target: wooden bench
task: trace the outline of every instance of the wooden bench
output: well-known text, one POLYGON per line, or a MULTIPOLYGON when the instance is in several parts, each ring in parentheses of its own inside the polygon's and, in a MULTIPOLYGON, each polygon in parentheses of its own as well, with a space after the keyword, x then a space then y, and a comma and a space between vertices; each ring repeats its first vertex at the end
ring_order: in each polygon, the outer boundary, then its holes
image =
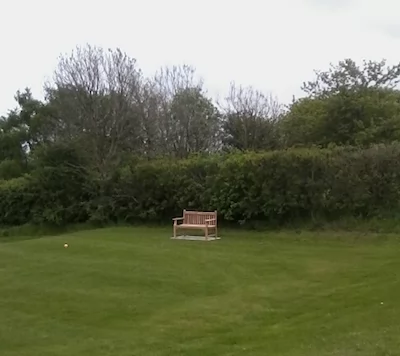
POLYGON ((173 221, 173 237, 176 238, 178 229, 194 229, 203 230, 205 235, 205 240, 209 240, 209 237, 213 237, 217 240, 217 211, 211 212, 190 211, 184 210, 182 217, 174 218, 173 221), (209 232, 213 232, 212 236, 209 232))

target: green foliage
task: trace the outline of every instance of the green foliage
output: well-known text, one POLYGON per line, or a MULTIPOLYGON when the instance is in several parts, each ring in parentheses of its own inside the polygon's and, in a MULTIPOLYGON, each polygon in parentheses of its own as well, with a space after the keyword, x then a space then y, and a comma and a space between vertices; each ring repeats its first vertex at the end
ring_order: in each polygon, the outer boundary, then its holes
POLYGON ((196 87, 192 88, 186 88, 177 92, 173 97, 169 108, 171 117, 170 129, 177 133, 174 139, 174 150, 177 157, 186 157, 192 153, 215 151, 218 147, 218 137, 220 129, 219 114, 217 109, 209 98, 202 93, 201 88, 196 87))
POLYGON ((346 90, 329 96, 314 98, 305 98, 293 103, 282 124, 285 140, 287 146, 306 145, 317 145, 326 147, 332 144, 339 145, 347 145, 368 147, 372 144, 381 143, 390 143, 400 140, 400 92, 395 90, 379 88, 365 88, 357 91, 346 90))
POLYGON ((218 155, 209 157, 195 157, 185 160, 176 161, 170 160, 160 160, 140 163, 124 168, 113 192, 113 204, 114 212, 113 219, 131 222, 137 220, 152 220, 169 219, 177 214, 181 213, 182 209, 209 209, 212 196, 213 180, 218 172, 218 155))
POLYGON ((0 188, 1 225, 7 225, 28 223, 62 225, 89 221, 99 223, 167 220, 180 213, 182 209, 218 210, 221 218, 227 221, 240 222, 259 221, 272 226, 299 221, 325 222, 349 217, 362 218, 371 218, 399 212, 400 190, 400 144, 376 146, 368 149, 346 148, 322 149, 312 148, 295 149, 262 153, 232 154, 223 156, 195 157, 185 160, 138 161, 119 169, 111 179, 102 182, 88 174, 78 152, 71 148, 55 147, 37 154, 36 167, 30 177, 20 178, 1 183, 0 188))
POLYGON ((76 149, 59 145, 48 147, 43 147, 36 152, 34 158, 34 169, 30 175, 6 181, 0 182, 0 225, 20 225, 28 223, 58 225, 88 221, 87 206, 93 192, 92 183, 76 149))
POLYGON ((7 225, 22 225, 32 220, 32 215, 31 210, 35 203, 37 196, 33 189, 34 185, 30 177, 20 177, 10 180, 0 182, 0 226, 7 225))
POLYGON ((224 140, 224 144, 228 147, 232 147, 241 151, 252 150, 256 151, 270 149, 274 149, 278 147, 279 143, 276 130, 276 121, 267 119, 263 117, 254 117, 246 113, 234 113, 226 115, 224 123, 224 130, 227 136, 224 140))
POLYGON ((223 111, 223 141, 225 148, 243 151, 256 151, 272 149, 277 149, 280 145, 279 134, 277 124, 282 113, 282 107, 272 95, 267 96, 251 87, 244 87, 231 84, 230 91, 226 100, 226 106, 223 111))
POLYGON ((35 190, 38 197, 33 210, 33 223, 44 223, 58 225, 63 225, 69 223, 79 223, 87 220, 87 211, 86 207, 91 195, 92 185, 84 163, 79 152, 76 148, 62 145, 54 145, 49 147, 45 147, 39 150, 36 154, 36 168, 32 174, 35 190))
POLYGON ((116 222, 152 221, 170 219, 183 209, 218 210, 222 219, 229 221, 262 221, 274 225, 297 221, 322 221, 338 219, 345 217, 362 217, 369 218, 384 215, 392 211, 398 211, 400 198, 400 144, 385 146, 377 146, 363 150, 354 148, 318 149, 296 149, 263 153, 234 154, 223 156, 195 157, 185 160, 139 161, 120 169, 109 181, 100 182, 88 173, 77 151, 72 148, 57 147, 37 152, 35 168, 30 177, 14 179, 1 184, 1 225, 7 225, 28 223, 61 225, 89 221, 101 223, 116 222))
POLYGON ((282 224, 297 220, 330 220, 348 216, 363 217, 368 218, 399 209, 400 195, 400 145, 374 147, 366 150, 350 148, 326 149, 296 149, 264 153, 235 154, 222 157, 199 158, 182 161, 146 162, 125 169, 117 183, 113 198, 114 218, 131 221, 139 218, 147 220, 166 219, 177 214, 182 209, 218 210, 222 219, 233 221, 265 221, 271 224, 282 224))
POLYGON ((326 141, 323 135, 324 127, 324 123, 326 116, 326 101, 321 99, 307 98, 302 98, 292 103, 289 111, 284 117, 280 123, 283 141, 286 147, 304 146, 311 145, 321 145, 326 141))
POLYGON ((400 65, 387 66, 385 62, 365 62, 360 66, 348 58, 324 72, 316 72, 315 80, 304 84, 303 89, 308 96, 292 103, 285 112, 275 98, 251 88, 232 85, 225 101, 218 109, 206 94, 202 82, 195 80, 194 68, 185 66, 162 70, 153 78, 145 78, 133 59, 118 50, 106 52, 102 49, 89 46, 79 49, 70 57, 62 57, 55 73, 55 81, 46 87, 46 100, 35 100, 28 89, 15 95, 19 107, 0 119, 0 225, 12 225, 24 223, 62 225, 86 222, 105 224, 111 222, 155 221, 169 219, 183 209, 218 210, 224 220, 238 222, 259 222, 274 225, 297 221, 325 221, 353 217, 377 217, 398 210, 400 165, 400 92, 396 88, 400 75, 400 65))
POLYGON ((26 154, 24 145, 28 136, 24 130, 15 130, 7 128, 7 124, 6 119, 2 118, 0 120, 0 161, 7 160, 14 160, 18 161, 22 163, 25 159, 25 154, 26 154))
MULTIPOLYGON (((32 94, 28 88, 23 92, 18 91, 15 98, 18 104, 18 109, 10 111, 8 115, 0 119, 0 132, 4 136, 8 135, 8 144, 9 148, 14 147, 14 152, 18 152, 25 154, 27 150, 32 151, 37 146, 43 143, 47 143, 54 139, 53 125, 54 125, 51 115, 51 108, 49 105, 33 98, 32 94), (12 147, 11 143, 15 144, 12 147)), ((10 155, 10 150, 5 158, 15 158, 15 155, 10 155)), ((1 144, 1 135, 0 137, 0 146, 1 144)), ((21 157, 21 153, 17 155, 21 157)), ((0 159, 3 157, 0 154, 0 159)))
POLYGON ((23 172, 25 171, 25 167, 17 160, 6 159, 2 161, 0 161, 0 179, 7 180, 14 178, 16 178, 22 176, 23 172))
POLYGON ((331 65, 327 71, 315 71, 316 79, 303 84, 302 90, 306 92, 309 97, 324 97, 333 95, 345 91, 356 91, 362 89, 370 88, 379 89, 377 88, 393 89, 400 82, 400 63, 389 67, 386 63, 386 60, 376 61, 364 61, 361 67, 354 61, 348 58, 335 65, 331 65))
POLYGON ((302 88, 306 93, 307 97, 296 101, 290 106, 289 110, 281 124, 283 139, 287 147, 315 145, 325 147, 332 145, 347 145, 368 147, 372 144, 383 143, 391 143, 400 140, 400 91, 395 89, 395 85, 400 81, 400 65, 387 66, 385 61, 377 62, 365 61, 361 67, 351 60, 347 59, 331 66, 328 71, 323 72, 317 71, 315 80, 304 84, 302 88))

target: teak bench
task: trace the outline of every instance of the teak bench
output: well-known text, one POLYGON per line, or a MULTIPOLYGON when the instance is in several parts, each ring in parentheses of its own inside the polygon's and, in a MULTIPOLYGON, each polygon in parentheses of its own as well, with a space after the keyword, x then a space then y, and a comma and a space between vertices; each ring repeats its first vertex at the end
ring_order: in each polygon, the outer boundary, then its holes
POLYGON ((217 240, 217 211, 211 212, 190 211, 184 210, 183 213, 183 217, 175 218, 173 220, 173 238, 177 238, 177 229, 199 229, 204 231, 205 235, 205 240, 208 240, 209 237, 213 237, 217 240), (214 232, 214 234, 210 236, 210 231, 214 232))

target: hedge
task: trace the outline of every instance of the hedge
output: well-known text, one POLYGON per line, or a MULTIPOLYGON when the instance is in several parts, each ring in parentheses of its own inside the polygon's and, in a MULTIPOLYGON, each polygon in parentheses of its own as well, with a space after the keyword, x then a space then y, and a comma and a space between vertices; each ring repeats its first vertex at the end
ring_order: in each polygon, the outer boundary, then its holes
POLYGON ((31 179, 28 175, 27 177, 22 177, 0 182, 0 225, 22 225, 28 222, 32 221, 32 211, 36 197, 32 190, 33 186, 31 179))
POLYGON ((262 221, 272 224, 283 224, 295 220, 333 220, 345 217, 375 217, 399 210, 400 194, 400 143, 387 146, 377 146, 364 150, 352 148, 318 149, 293 149, 273 152, 219 155, 172 161, 168 160, 140 162, 123 167, 109 180, 99 183, 83 170, 72 172, 61 167, 43 167, 29 176, 0 183, 0 225, 13 225, 31 222, 63 224, 91 221, 106 223, 112 221, 126 222, 167 220, 180 213, 182 209, 217 210, 222 219, 235 222, 262 221))

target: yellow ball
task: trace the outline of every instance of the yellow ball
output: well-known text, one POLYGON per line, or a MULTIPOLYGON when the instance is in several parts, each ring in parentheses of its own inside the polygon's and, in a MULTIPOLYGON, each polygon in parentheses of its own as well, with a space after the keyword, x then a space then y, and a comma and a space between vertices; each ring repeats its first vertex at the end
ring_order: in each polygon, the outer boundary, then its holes
POLYGON ((64 245, 64 248, 68 248, 68 244, 66 242, 64 245))

